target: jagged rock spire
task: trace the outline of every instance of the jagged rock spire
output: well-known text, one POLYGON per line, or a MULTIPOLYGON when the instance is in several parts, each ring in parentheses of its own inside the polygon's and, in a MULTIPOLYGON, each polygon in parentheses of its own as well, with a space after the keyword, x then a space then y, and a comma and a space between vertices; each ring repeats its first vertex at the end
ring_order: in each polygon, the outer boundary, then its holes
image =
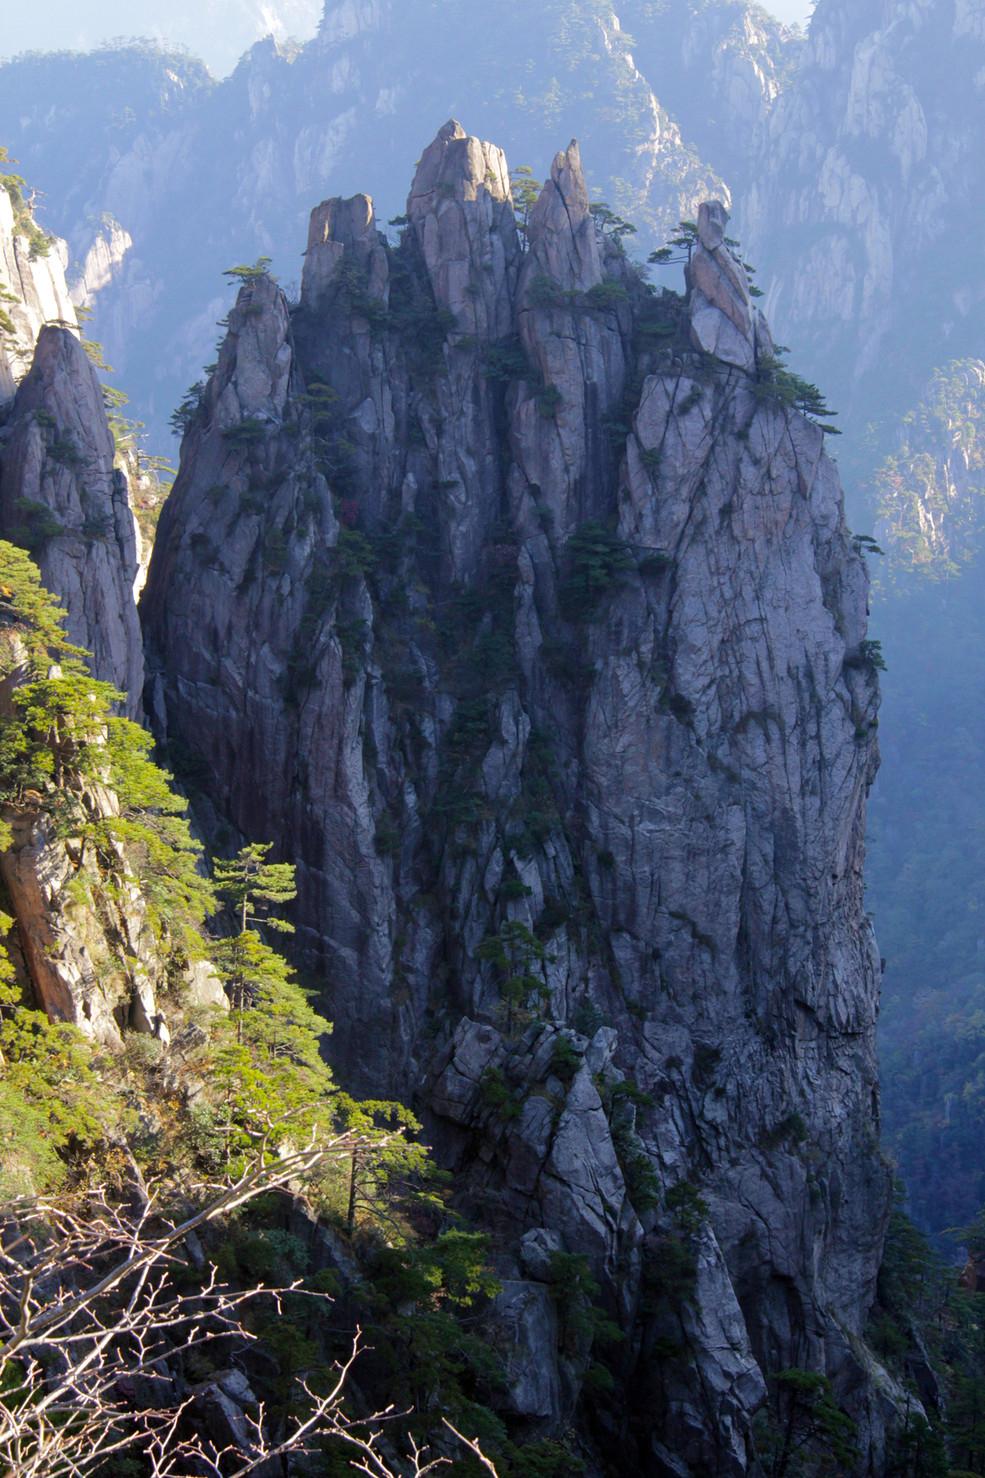
POLYGON ((388 274, 385 251, 379 239, 372 199, 366 194, 358 194, 348 199, 334 197, 319 204, 311 212, 301 288, 301 299, 304 306, 314 308, 343 256, 347 252, 366 271, 368 293, 385 307, 388 299, 388 274))
POLYGON ((530 215, 528 226, 529 258, 525 278, 540 274, 547 275, 563 288, 586 291, 602 280, 602 273, 598 247, 577 140, 572 140, 567 150, 558 152, 552 164, 551 173, 530 215))
MULTIPOLYGON (((489 351, 509 300, 516 238, 501 156, 450 123, 426 151, 411 193, 392 312, 373 314, 349 258, 371 265, 376 248, 367 196, 318 208, 305 274, 328 289, 292 318, 300 390, 281 421, 245 444, 208 414, 216 387, 188 433, 147 582, 147 627, 167 732, 208 765, 213 818, 244 836, 277 837, 297 864, 296 957, 325 983, 334 1059, 375 1097, 414 1084, 468 1190, 518 1234, 549 1227, 586 1258, 629 1330, 673 1226, 660 1205, 635 1205, 593 1083, 608 1030, 613 1063, 653 1099, 634 1131, 660 1194, 698 1185, 712 1213, 697 1242, 694 1295, 652 1327, 685 1332, 687 1363, 632 1359, 657 1465, 687 1449, 689 1473, 745 1473, 749 1415, 763 1399, 758 1364, 800 1366, 850 1384, 861 1444, 880 1451, 882 1412, 859 1379, 857 1350, 880 1255, 889 1184, 876 1155, 874 1023, 879 961, 861 896, 864 797, 876 763, 877 674, 865 659, 866 572, 845 527, 839 483, 818 426, 750 386, 760 326, 719 205, 702 210, 689 307, 649 295, 619 248, 595 228, 576 144, 559 154, 535 212, 506 342, 489 351), (478 946, 513 922, 551 935, 544 989, 584 1063, 549 1103, 534 1087, 552 1076, 554 1024, 519 1040, 501 1026, 498 984, 478 946), (488 1069, 523 1090, 508 1123, 487 1101, 488 1069), (820 1156, 810 1177, 794 1115, 820 1156), (601 1017, 590 1043, 571 1027, 601 1017)), ((550 1380, 519 1409, 563 1421, 550 1380)), ((215 382, 231 375, 242 334, 235 314, 215 382)), ((557 1339, 546 1340, 538 1368, 551 1370, 557 1339)))
POLYGON ((698 214, 698 241, 686 274, 690 291, 691 335, 696 347, 750 373, 755 369, 757 349, 772 352, 772 345, 764 317, 753 307, 746 268, 728 245, 725 236, 729 215, 722 201, 714 200, 701 203, 698 214))
POLYGON ((510 192, 509 173, 504 151, 469 135, 456 120, 449 120, 423 154, 408 197, 407 213, 423 254, 437 302, 455 314, 461 333, 497 338, 509 333, 519 260, 519 242, 510 192))
POLYGON ((66 608, 68 638, 90 652, 93 674, 128 694, 128 713, 133 717, 139 709, 143 682, 142 642, 132 591, 137 573, 136 537, 124 473, 114 467, 115 448, 103 405, 102 392, 92 364, 74 332, 49 325, 41 328, 30 374, 21 382, 9 419, 9 435, 0 454, 0 535, 21 541, 26 519, 44 585, 59 596, 66 608))
POLYGON ((66 325, 74 330, 77 326, 76 313, 66 285, 62 263, 55 249, 44 256, 33 252, 28 238, 15 218, 11 199, 5 190, 0 189, 0 288, 4 312, 13 329, 0 336, 0 402, 6 401, 29 370, 38 333, 45 323, 66 325))

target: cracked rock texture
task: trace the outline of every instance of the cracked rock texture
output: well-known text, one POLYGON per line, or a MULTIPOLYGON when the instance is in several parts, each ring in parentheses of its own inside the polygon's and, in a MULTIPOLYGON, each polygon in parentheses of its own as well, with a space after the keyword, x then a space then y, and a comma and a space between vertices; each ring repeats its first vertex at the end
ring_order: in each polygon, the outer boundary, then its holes
POLYGON ((717 207, 704 211, 690 299, 650 290, 591 216, 577 145, 560 152, 522 239, 508 204, 503 155, 451 122, 421 157, 399 248, 376 235, 369 197, 327 201, 314 212, 299 307, 266 278, 243 285, 218 362, 188 429, 142 597, 152 720, 186 770, 203 826, 228 847, 240 836, 272 841, 297 866, 296 943, 299 964, 322 979, 335 1061, 357 1091, 415 1096, 462 1193, 501 1234, 506 1279, 495 1317, 515 1334, 508 1408, 554 1433, 585 1414, 586 1338, 543 1297, 557 1253, 583 1253, 601 1286, 601 1308, 622 1325, 618 1403, 604 1439, 627 1473, 739 1474, 752 1469, 750 1418, 769 1372, 796 1365, 828 1373, 878 1471, 884 1420, 862 1336, 888 1217, 889 1174, 879 1155, 874 1036, 879 961, 862 897, 865 800, 876 766, 877 679, 866 643, 867 571, 845 528, 841 489, 819 428, 773 399, 753 360, 769 331, 753 313, 717 207), (521 1003, 502 999, 511 972, 527 977, 521 1003))
POLYGON ((18 225, 11 199, 6 190, 0 189, 0 304, 6 323, 0 318, 0 404, 8 399, 29 369, 39 331, 44 324, 60 322, 75 328, 76 314, 65 281, 62 253, 68 253, 64 242, 54 242, 46 256, 32 251, 31 242, 18 225))
POLYGON ((916 400, 932 370, 947 360, 981 353, 985 281, 975 243, 981 233, 982 170, 980 140, 985 120, 985 27, 980 0, 818 0, 796 74, 759 129, 761 163, 741 210, 739 233, 759 271, 767 309, 779 337, 796 347, 798 360, 859 428, 916 400), (942 221, 953 245, 942 249, 942 221))
POLYGON ((115 449, 95 371, 78 338, 68 330, 47 325, 40 329, 29 374, 20 384, 0 436, 0 536, 30 548, 45 586, 59 597, 67 612, 66 630, 71 641, 91 652, 92 673, 126 694, 125 710, 131 718, 139 711, 143 682, 142 644, 133 591, 138 569, 135 523, 129 504, 126 475, 114 466, 115 449))

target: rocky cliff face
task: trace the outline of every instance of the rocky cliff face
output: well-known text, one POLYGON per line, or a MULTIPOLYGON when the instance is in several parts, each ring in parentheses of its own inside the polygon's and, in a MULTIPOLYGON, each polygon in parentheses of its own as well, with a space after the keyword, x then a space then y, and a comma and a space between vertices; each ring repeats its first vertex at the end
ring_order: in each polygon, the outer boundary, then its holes
POLYGON ((985 283, 973 243, 980 229, 981 170, 978 146, 985 107, 985 32, 980 5, 940 0, 914 5, 878 0, 848 5, 839 0, 819 0, 796 79, 771 113, 763 140, 763 167, 743 214, 743 237, 770 286, 769 311, 781 336, 796 345, 809 370, 832 393, 859 401, 859 425, 913 402, 936 366, 955 356, 978 354, 984 325, 985 283), (955 249, 941 255, 944 222, 955 249))
POLYGON ((126 712, 132 717, 139 709, 144 676, 141 639, 133 591, 138 569, 135 527, 124 474, 114 467, 114 446, 96 373, 76 334, 50 325, 40 330, 29 375, 22 381, 0 432, 0 536, 31 548, 46 587, 58 595, 66 609, 68 638, 91 653, 93 674, 127 694, 126 712))
POLYGON ((94 674, 127 694, 130 716, 139 709, 143 679, 142 644, 134 597, 138 563, 135 526, 129 506, 126 477, 114 468, 115 447, 105 412, 101 387, 78 335, 75 310, 66 286, 62 261, 66 243, 45 240, 16 186, 0 193, 0 536, 31 548, 47 588, 56 593, 68 611, 68 638, 91 653, 94 674))
POLYGON ((45 323, 62 323, 72 328, 76 327, 76 314, 65 283, 63 262, 58 252, 65 249, 63 242, 53 243, 45 254, 40 254, 24 229, 23 211, 16 215, 11 195, 4 189, 0 189, 0 347, 0 404, 10 398, 29 368, 40 329, 45 323))
POLYGON ((775 400, 755 358, 769 335, 725 240, 722 207, 703 207, 689 300, 649 289, 591 217, 577 145, 562 153, 520 240, 501 152, 449 123, 421 157, 399 249, 378 235, 370 199, 330 200, 313 211, 298 308, 263 274, 243 286, 217 363, 183 443, 180 475, 162 517, 142 606, 150 657, 149 710, 197 789, 199 810, 218 845, 240 835, 274 841, 297 866, 299 962, 323 979, 336 1059, 358 1089, 417 1094, 445 1160, 508 1246, 502 1321, 516 1332, 512 1410, 555 1429, 567 1419, 590 1359, 584 1340, 559 1339, 545 1273, 553 1249, 587 1255, 623 1328, 621 1403, 582 1402, 630 1472, 743 1473, 751 1462, 749 1421, 768 1372, 795 1365, 828 1372, 878 1467, 883 1421, 861 1335, 881 1250, 889 1181, 877 1151, 878 1109, 873 1046, 878 960, 861 900, 865 797, 875 769, 878 686, 865 634, 867 573, 845 530, 840 486, 820 429, 775 400), (675 1286, 674 1248, 689 1271, 675 1286))
POLYGON ((258 43, 218 86, 192 58, 143 45, 92 54, 20 59, 4 68, 0 102, 0 134, 51 201, 50 225, 70 241, 76 301, 95 299, 95 333, 127 387, 137 415, 164 442, 168 415, 213 349, 215 321, 227 311, 219 273, 234 264, 270 254, 285 285, 296 279, 298 245, 312 200, 359 190, 367 177, 375 180, 381 222, 401 210, 416 139, 430 135, 438 120, 467 107, 483 133, 508 144, 514 164, 527 163, 541 179, 559 137, 578 129, 588 146, 590 190, 639 227, 643 256, 704 198, 745 187, 762 122, 789 69, 800 43, 762 11, 726 1, 659 8, 632 0, 614 12, 592 0, 562 0, 527 8, 496 0, 482 8, 394 0, 327 1, 318 36, 300 48, 258 43))

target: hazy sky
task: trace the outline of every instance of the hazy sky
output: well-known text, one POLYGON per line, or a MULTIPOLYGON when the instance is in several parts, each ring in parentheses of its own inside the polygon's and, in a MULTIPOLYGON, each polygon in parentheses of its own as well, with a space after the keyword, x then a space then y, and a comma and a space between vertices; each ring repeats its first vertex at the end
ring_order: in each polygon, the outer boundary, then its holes
MULTIPOLYGON (((88 49, 116 36, 142 35, 185 44, 193 52, 203 58, 217 75, 225 75, 251 42, 272 31, 280 40, 289 34, 307 40, 316 30, 323 0, 35 0, 30 4, 7 5, 0 40, 0 56, 9 57, 26 50, 88 49)), ((806 27, 810 7, 808 0, 775 0, 766 7, 787 23, 799 22, 806 27)), ((618 15, 618 0, 613 7, 618 15)))

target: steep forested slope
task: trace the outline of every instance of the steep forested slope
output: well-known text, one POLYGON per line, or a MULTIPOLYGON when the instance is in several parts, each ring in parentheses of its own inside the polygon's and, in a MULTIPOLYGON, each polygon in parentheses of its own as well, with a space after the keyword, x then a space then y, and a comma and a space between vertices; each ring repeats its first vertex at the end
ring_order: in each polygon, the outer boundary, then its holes
POLYGON ((878 560, 875 617, 889 667, 884 679, 884 767, 872 798, 869 895, 886 964, 881 1030, 887 1138, 907 1182, 913 1214, 921 1226, 936 1232, 971 1222, 985 1202, 985 1165, 981 1151, 981 1022, 983 971, 982 877, 985 870, 985 808, 983 804, 983 674, 982 554, 985 537, 985 476, 982 429, 985 424, 985 369, 980 360, 951 361, 936 373, 913 411, 902 420, 892 454, 877 465, 867 492, 878 514, 876 530, 887 556, 878 560))

